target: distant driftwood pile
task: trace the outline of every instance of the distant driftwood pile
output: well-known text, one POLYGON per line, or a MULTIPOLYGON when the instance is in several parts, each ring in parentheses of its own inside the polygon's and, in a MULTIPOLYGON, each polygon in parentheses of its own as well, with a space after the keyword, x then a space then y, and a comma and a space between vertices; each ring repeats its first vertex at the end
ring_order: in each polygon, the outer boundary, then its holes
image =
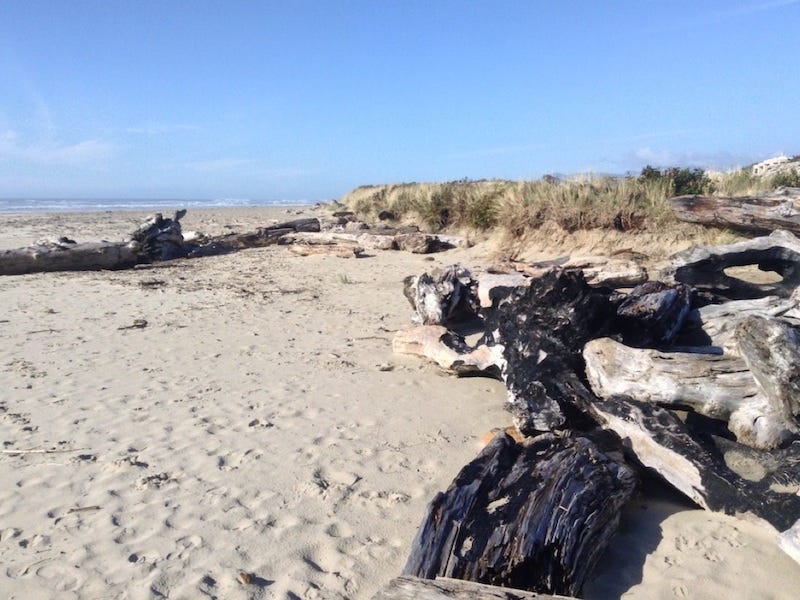
POLYGON ((44 240, 25 248, 0 251, 0 275, 16 275, 39 272, 56 271, 107 270, 132 268, 136 265, 182 258, 195 258, 224 254, 240 250, 277 244, 288 245, 293 252, 300 255, 327 254, 343 257, 358 257, 368 250, 402 250, 414 253, 432 253, 468 243, 463 238, 422 233, 417 227, 395 228, 385 226, 373 228, 356 220, 352 212, 333 213, 333 219, 303 218, 260 228, 251 232, 210 236, 194 233, 184 236, 180 222, 187 212, 181 209, 171 218, 165 218, 159 213, 151 217, 124 242, 79 243, 63 237, 57 240, 44 240))
MULTIPOLYGON (((549 594, 578 595, 617 527, 621 509, 631 497, 642 469, 654 472, 703 508, 754 520, 778 533, 783 550, 800 560, 800 291, 800 239, 778 230, 770 236, 723 247, 697 248, 675 255, 654 281, 638 284, 626 293, 601 285, 590 285, 580 268, 534 266, 521 269, 530 273, 487 274, 476 279, 460 266, 407 278, 405 292, 415 310, 416 327, 398 333, 393 342, 395 352, 425 356, 453 374, 483 374, 504 380, 519 442, 503 431, 431 503, 414 542, 402 577, 376 597, 399 598, 391 589, 429 588, 438 576, 549 594), (759 284, 732 278, 725 269, 751 264, 782 275, 781 283, 759 284), (470 346, 458 332, 465 320, 484 334, 476 344, 470 346)), ((601 267, 591 274, 597 280, 618 280, 618 275, 606 278, 601 267)), ((620 264, 606 263, 609 274, 620 270, 620 264)))

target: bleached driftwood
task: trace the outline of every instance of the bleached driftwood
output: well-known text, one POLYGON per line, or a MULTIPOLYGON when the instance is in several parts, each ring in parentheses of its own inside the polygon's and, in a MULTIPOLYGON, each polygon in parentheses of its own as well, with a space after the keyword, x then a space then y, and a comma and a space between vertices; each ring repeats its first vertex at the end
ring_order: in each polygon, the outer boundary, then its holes
POLYGON ((365 251, 362 247, 352 244, 338 244, 320 245, 294 244, 287 247, 289 251, 299 256, 314 256, 318 255, 335 256, 341 258, 357 258, 365 251))
POLYGON ((139 262, 139 244, 135 242, 63 243, 39 245, 10 250, 0 250, 0 275, 17 275, 40 272, 98 270, 110 270, 130 268, 139 262))
POLYGON ((372 597, 372 600, 575 600, 574 598, 529 592, 523 590, 494 586, 456 579, 439 577, 433 580, 407 576, 402 576, 394 579, 386 586, 372 597))
POLYGON ((591 340, 583 350, 587 377, 595 394, 601 397, 627 395, 639 400, 677 407, 688 407, 703 415, 727 421, 728 427, 740 443, 759 449, 774 448, 800 433, 800 348, 796 331, 779 320, 750 315, 739 322, 733 337, 741 357, 720 353, 714 349, 698 349, 694 352, 662 352, 650 349, 634 349, 608 338, 591 340))
POLYGON ((506 434, 499 434, 472 462, 463 468, 446 492, 438 494, 432 501, 415 539, 403 574, 430 579, 443 576, 546 593, 577 595, 617 527, 621 508, 631 496, 636 480, 633 470, 602 451, 586 437, 559 437, 548 434, 517 444, 506 434))
POLYGON ((413 322, 420 324, 444 324, 476 316, 479 305, 476 288, 477 284, 468 270, 457 265, 450 266, 417 276, 409 276, 404 279, 404 294, 414 309, 413 322))
POLYGON ((332 245, 348 243, 361 246, 366 249, 389 250, 395 249, 394 238, 388 235, 379 235, 368 233, 352 233, 333 231, 323 231, 321 232, 301 232, 285 234, 282 238, 282 243, 291 244, 316 245, 332 245))
POLYGON ((723 246, 709 247, 695 247, 672 256, 668 265, 661 270, 661 279, 665 281, 685 283, 700 291, 710 292, 731 299, 750 299, 773 295, 787 298, 800 284, 800 240, 788 231, 778 230, 767 236, 723 246), (752 283, 726 274, 725 269, 756 264, 762 271, 774 271, 783 278, 774 283, 752 283))
POLYGON ((730 301, 720 304, 711 304, 690 311, 678 343, 690 345, 726 347, 740 320, 749 315, 757 315, 774 318, 779 318, 789 324, 800 325, 800 303, 795 292, 790 298, 780 298, 776 296, 767 296, 759 299, 730 301))
POLYGON ((668 201, 677 219, 682 221, 755 233, 768 233, 778 228, 800 234, 800 188, 783 188, 778 190, 756 196, 736 197, 725 197, 686 195, 673 198, 668 201))
POLYGON ((421 325, 398 331, 391 342, 394 353, 424 357, 434 362, 446 371, 456 375, 483 374, 498 377, 503 359, 497 348, 482 345, 472 350, 466 343, 464 338, 440 325, 421 325))

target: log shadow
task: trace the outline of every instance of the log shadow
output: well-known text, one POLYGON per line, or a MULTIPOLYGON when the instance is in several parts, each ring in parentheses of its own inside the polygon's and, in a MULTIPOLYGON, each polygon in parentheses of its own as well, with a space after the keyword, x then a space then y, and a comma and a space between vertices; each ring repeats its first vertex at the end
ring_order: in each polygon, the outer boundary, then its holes
POLYGON ((643 581, 644 565, 648 556, 654 553, 663 539, 661 525, 670 515, 687 510, 696 510, 697 506, 673 488, 651 474, 643 474, 638 491, 622 512, 619 528, 583 589, 581 597, 585 600, 615 600, 621 598, 629 589, 643 581))

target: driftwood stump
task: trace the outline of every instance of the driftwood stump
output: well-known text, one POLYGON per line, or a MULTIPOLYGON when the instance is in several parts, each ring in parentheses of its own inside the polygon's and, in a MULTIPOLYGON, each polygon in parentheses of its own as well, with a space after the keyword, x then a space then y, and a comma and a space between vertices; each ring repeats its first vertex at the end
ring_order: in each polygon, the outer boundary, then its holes
POLYGON ((632 494, 636 480, 630 468, 599 450, 593 442, 583 437, 562 438, 547 434, 517 445, 507 434, 499 434, 472 462, 463 468, 446 492, 438 494, 431 503, 413 545, 403 574, 430 579, 441 576, 549 593, 577 595, 618 525, 619 511, 632 494))

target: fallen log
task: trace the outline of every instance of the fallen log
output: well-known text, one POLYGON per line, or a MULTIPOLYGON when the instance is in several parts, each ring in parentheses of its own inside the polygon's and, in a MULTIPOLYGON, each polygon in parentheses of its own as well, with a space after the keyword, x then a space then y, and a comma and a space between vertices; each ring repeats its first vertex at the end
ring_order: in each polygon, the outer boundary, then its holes
POLYGON ((570 597, 536 593, 522 590, 494 586, 461 580, 440 577, 434 580, 424 579, 407 576, 402 576, 392 580, 389 584, 372 597, 372 600, 543 600, 576 600, 570 597))
POLYGON ((299 256, 313 256, 320 255, 333 256, 341 258, 356 258, 360 257, 364 250, 362 247, 351 244, 312 245, 301 244, 294 244, 287 247, 289 251, 299 256))
POLYGON ((437 494, 431 503, 415 539, 403 574, 424 578, 449 577, 552 594, 577 595, 617 527, 621 508, 632 495, 636 482, 633 471, 601 450, 586 437, 561 438, 548 434, 517 444, 507 435, 499 434, 472 462, 463 468, 446 492, 437 494))
POLYGON ((650 469, 703 508, 735 516, 751 518, 780 532, 786 531, 793 527, 800 516, 800 441, 783 450, 759 451, 722 438, 703 438, 693 435, 685 423, 669 410, 623 396, 612 396, 595 402, 592 409, 604 426, 618 435, 641 465, 650 469))
POLYGON ((767 234, 777 229, 787 230, 796 234, 800 233, 800 188, 784 188, 775 192, 771 192, 756 196, 734 197, 725 197, 686 195, 670 198, 669 204, 677 219, 681 221, 760 234, 767 234))
POLYGON ((778 230, 768 236, 723 246, 711 247, 695 247, 672 256, 668 265, 661 270, 660 278, 665 282, 684 283, 692 286, 697 290, 736 300, 758 298, 771 295, 787 298, 800 284, 800 241, 791 232, 778 230), (774 271, 783 278, 774 283, 753 283, 725 274, 725 268, 754 265, 763 271, 774 271))
POLYGON ((254 232, 233 233, 209 237, 207 243, 196 247, 190 248, 187 254, 190 257, 209 256, 215 254, 222 254, 243 249, 255 248, 278 244, 284 235, 300 232, 320 232, 320 221, 316 218, 303 218, 256 229, 254 232))
POLYGON ((0 275, 17 275, 41 272, 99 270, 112 270, 130 268, 139 262, 139 244, 135 242, 101 242, 99 243, 60 243, 44 245, 38 245, 12 250, 0 250, 0 275))

